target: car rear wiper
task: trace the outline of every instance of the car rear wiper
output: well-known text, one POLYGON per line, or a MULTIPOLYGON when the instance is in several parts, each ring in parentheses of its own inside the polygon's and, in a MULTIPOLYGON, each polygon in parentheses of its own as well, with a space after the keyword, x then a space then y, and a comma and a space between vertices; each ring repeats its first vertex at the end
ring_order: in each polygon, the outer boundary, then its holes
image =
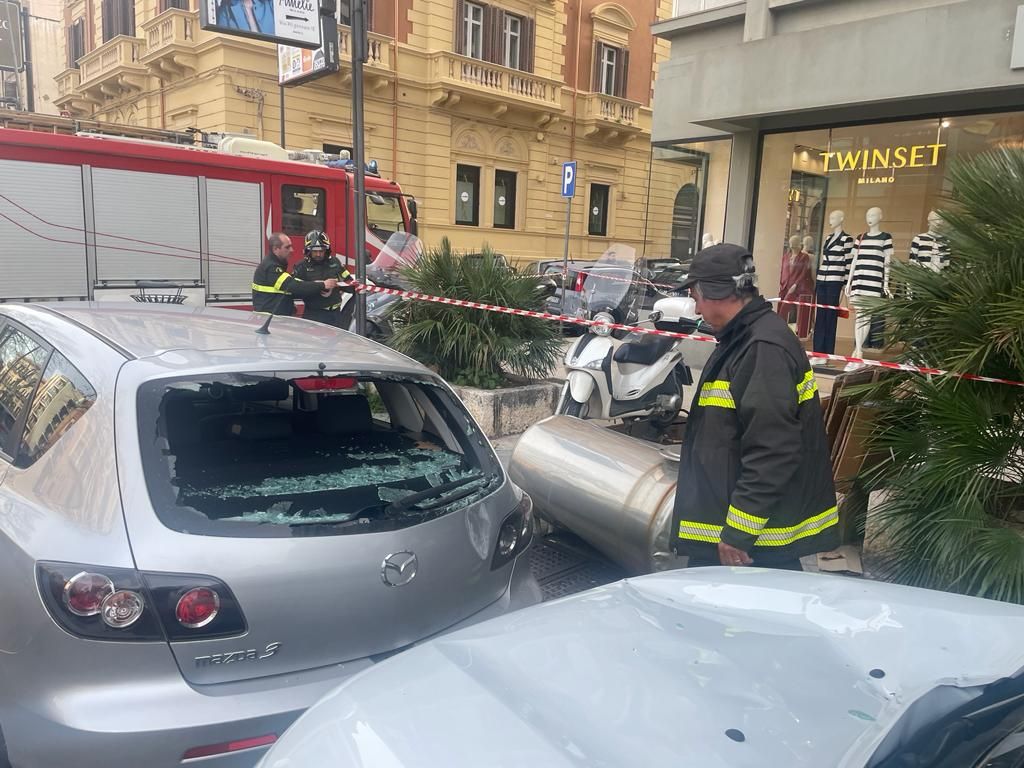
POLYGON ((463 478, 426 489, 390 503, 384 510, 384 515, 404 511, 409 508, 414 507, 423 510, 427 510, 453 502, 466 497, 480 489, 470 484, 478 483, 486 478, 477 476, 473 477, 463 478), (421 503, 433 499, 438 499, 432 503, 426 504, 421 503))

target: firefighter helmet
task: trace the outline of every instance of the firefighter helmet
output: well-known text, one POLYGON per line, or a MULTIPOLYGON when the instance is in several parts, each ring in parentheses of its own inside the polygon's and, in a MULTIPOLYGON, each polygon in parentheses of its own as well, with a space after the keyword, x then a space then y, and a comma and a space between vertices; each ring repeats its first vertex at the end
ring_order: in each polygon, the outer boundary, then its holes
POLYGON ((325 258, 330 256, 331 252, 331 245, 330 240, 326 233, 320 230, 312 230, 306 234, 304 242, 304 255, 308 258, 313 250, 323 250, 325 253, 325 258))

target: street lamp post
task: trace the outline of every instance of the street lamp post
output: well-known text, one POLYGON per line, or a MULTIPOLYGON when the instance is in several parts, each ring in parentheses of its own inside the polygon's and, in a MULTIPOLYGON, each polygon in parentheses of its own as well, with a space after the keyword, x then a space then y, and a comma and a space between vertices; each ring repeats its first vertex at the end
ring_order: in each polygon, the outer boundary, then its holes
MULTIPOLYGON (((352 111, 354 186, 354 213, 353 232, 356 261, 356 278, 361 285, 366 281, 366 229, 365 162, 363 97, 363 66, 367 58, 367 44, 366 0, 352 0, 352 111)), ((355 316, 357 333, 366 336, 366 294, 358 290, 352 299, 357 302, 355 316)))

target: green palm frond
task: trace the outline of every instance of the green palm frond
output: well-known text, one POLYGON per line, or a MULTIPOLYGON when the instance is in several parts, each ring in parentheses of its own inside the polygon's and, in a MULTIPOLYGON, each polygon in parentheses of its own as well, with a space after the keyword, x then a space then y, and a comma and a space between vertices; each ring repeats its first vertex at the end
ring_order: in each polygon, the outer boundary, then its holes
MULTIPOLYGON (((396 349, 435 367, 447 379, 501 384, 510 375, 526 378, 541 378, 547 375, 556 363, 561 344, 558 326, 542 320, 428 302, 405 302, 395 313, 396 330, 391 342, 396 349)), ((489 247, 484 246, 480 258, 466 259, 454 251, 446 237, 437 247, 428 251, 415 267, 406 270, 405 276, 417 291, 428 294, 523 309, 543 310, 540 277, 515 274, 506 268, 489 247)))
MULTIPOLYGON (((870 399, 881 411, 869 443, 873 452, 890 457, 860 477, 869 489, 886 489, 889 495, 877 512, 891 546, 882 565, 884 575, 904 583, 1024 603, 1024 389, 948 377, 893 376, 860 395, 870 399)), ((887 319, 887 340, 905 349, 905 360, 949 370, 1024 381, 1024 150, 1001 149, 956 165, 950 173, 955 193, 943 213, 951 248, 951 265, 941 273, 905 264, 893 264, 890 283, 899 289, 897 299, 866 301, 866 312, 887 319)))

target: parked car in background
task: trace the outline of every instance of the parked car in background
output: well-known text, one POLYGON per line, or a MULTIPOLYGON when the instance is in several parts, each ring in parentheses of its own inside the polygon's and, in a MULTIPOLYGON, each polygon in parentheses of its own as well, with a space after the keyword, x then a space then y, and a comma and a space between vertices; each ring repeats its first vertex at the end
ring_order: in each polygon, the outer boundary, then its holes
POLYGON ((704 568, 667 572, 626 580, 485 622, 417 646, 344 683, 301 717, 265 756, 259 768, 456 768, 482 766, 565 768, 634 768, 638 766, 698 766, 702 768, 894 768, 911 765, 935 768, 1017 768, 1024 758, 1024 607, 950 594, 833 576, 742 568, 704 568))
POLYGON ((532 536, 531 500, 511 483, 486 439, 449 387, 428 369, 375 343, 326 326, 291 318, 273 318, 267 335, 259 332, 264 316, 236 311, 110 303, 0 304, 0 637, 0 766, 22 768, 168 768, 194 762, 207 766, 250 766, 301 712, 342 680, 433 634, 537 601, 541 595, 523 557, 532 536))

